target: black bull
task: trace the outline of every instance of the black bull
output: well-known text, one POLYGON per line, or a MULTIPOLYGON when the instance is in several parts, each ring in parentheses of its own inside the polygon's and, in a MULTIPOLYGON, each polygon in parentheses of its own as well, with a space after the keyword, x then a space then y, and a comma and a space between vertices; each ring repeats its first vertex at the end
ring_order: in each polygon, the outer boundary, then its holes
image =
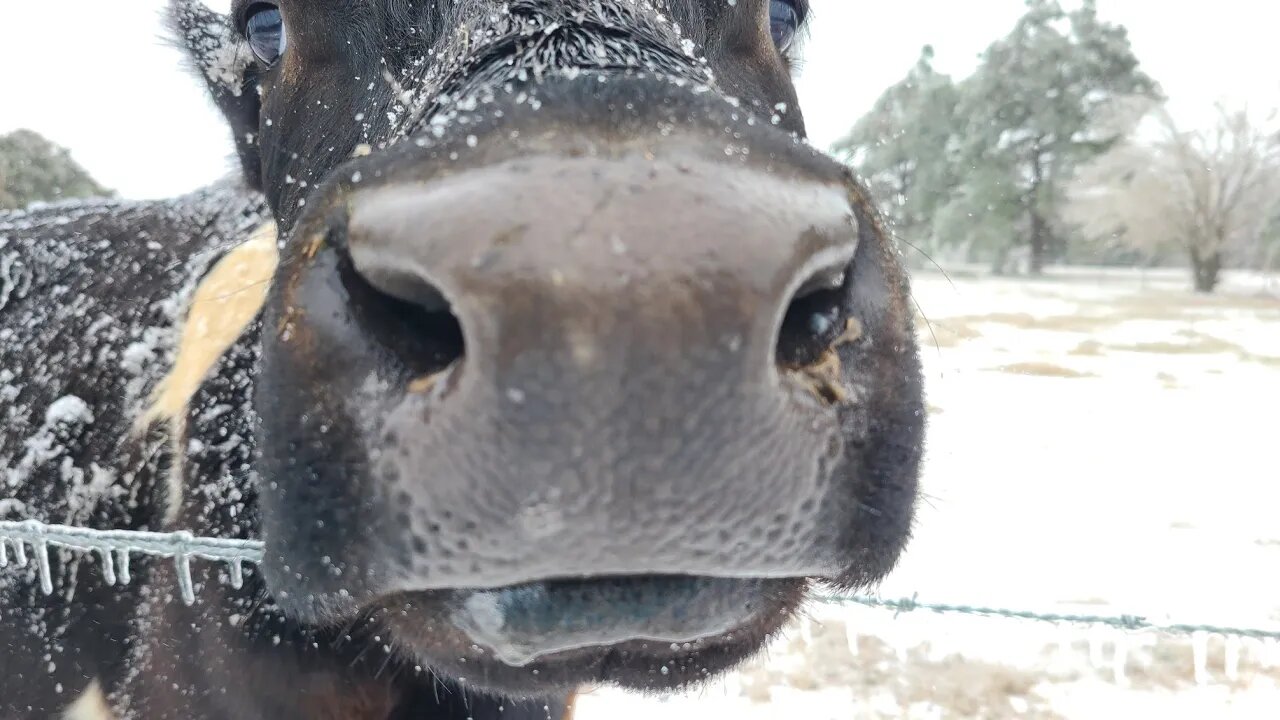
POLYGON ((178 36, 233 128, 244 177, 171 202, 89 202, 0 217, 0 518, 266 540, 266 559, 240 589, 200 575, 194 607, 180 602, 169 564, 135 559, 131 585, 108 587, 92 558, 54 553, 55 593, 43 597, 31 569, 0 570, 0 718, 559 718, 575 686, 604 682, 655 691, 703 681, 753 655, 792 615, 814 581, 853 590, 888 572, 910 533, 923 431, 922 395, 906 278, 863 190, 839 165, 804 145, 783 42, 807 4, 790 0, 287 1, 277 4, 237 1, 230 19, 178 0, 170 12, 178 36))

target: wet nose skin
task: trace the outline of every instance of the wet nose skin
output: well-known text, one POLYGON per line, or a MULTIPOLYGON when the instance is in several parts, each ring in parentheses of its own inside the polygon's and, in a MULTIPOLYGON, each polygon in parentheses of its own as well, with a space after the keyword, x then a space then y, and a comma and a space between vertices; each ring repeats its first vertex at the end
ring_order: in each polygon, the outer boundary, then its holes
POLYGON ((649 361, 744 375, 742 380, 763 385, 773 382, 778 328, 796 293, 839 278, 855 252, 856 229, 842 186, 779 179, 761 172, 684 159, 674 163, 635 155, 608 159, 545 157, 505 162, 426 185, 393 185, 355 194, 348 204, 347 245, 357 272, 377 289, 430 311, 450 308, 461 322, 471 371, 495 381, 523 362, 561 371, 555 383, 590 384, 612 359, 626 363, 617 369, 636 371, 649 361), (628 357, 631 352, 654 353, 655 357, 628 357))
POLYGON ((843 184, 784 177, 706 158, 665 159, 639 148, 607 158, 544 155, 497 163, 422 185, 390 183, 356 192, 347 201, 347 247, 357 273, 380 291, 434 310, 446 302, 461 324, 466 355, 446 372, 406 394, 386 418, 372 473, 409 519, 414 554, 397 558, 385 591, 448 588, 489 588, 549 578, 656 573, 742 577, 793 577, 828 574, 836 566, 827 497, 831 468, 843 451, 836 412, 776 370, 776 342, 786 309, 802 287, 848 266, 857 235, 843 184))

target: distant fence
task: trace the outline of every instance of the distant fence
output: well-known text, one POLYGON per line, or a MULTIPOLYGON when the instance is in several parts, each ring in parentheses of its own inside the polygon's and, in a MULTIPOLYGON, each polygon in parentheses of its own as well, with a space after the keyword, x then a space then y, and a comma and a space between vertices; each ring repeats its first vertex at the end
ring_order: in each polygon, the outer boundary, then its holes
MULTIPOLYGON (((261 564, 264 545, 259 541, 195 537, 189 532, 160 533, 129 531, 105 531, 28 521, 0 521, 0 567, 8 566, 10 545, 14 553, 13 561, 25 567, 30 561, 26 546, 31 545, 43 591, 50 594, 53 590, 48 553, 51 546, 98 553, 103 564, 104 576, 108 583, 129 582, 129 559, 132 554, 164 557, 174 560, 180 592, 187 605, 196 601, 190 563, 193 558, 227 563, 231 585, 240 587, 243 577, 242 563, 261 564)), ((859 605, 902 613, 922 611, 935 613, 1015 619, 1057 624, 1104 626, 1127 631, 1153 631, 1173 635, 1191 636, 1203 633, 1262 640, 1280 640, 1280 629, 1237 627, 1192 623, 1158 623, 1141 616, 1051 613, 970 605, 921 602, 916 598, 883 599, 869 596, 826 595, 817 598, 820 603, 842 605, 859 605)))
POLYGON ((1167 634, 1191 636, 1201 632, 1231 637, 1267 640, 1280 640, 1280 629, 1271 629, 1184 623, 1162 623, 1150 621, 1145 616, 1052 613, 969 605, 920 602, 915 598, 884 599, 866 596, 821 596, 818 601, 831 604, 853 604, 902 612, 925 611, 941 614, 953 614, 1026 620, 1057 624, 1074 624, 1110 627, 1128 631, 1155 631, 1167 634))

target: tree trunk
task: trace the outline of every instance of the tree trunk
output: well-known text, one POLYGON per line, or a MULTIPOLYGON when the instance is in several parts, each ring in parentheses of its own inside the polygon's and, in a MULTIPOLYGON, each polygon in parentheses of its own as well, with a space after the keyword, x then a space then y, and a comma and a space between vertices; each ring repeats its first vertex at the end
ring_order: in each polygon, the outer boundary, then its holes
POLYGON ((1037 207, 1033 206, 1031 210, 1031 228, 1029 274, 1034 276, 1042 274, 1045 256, 1048 244, 1047 229, 1046 224, 1037 207))
POLYGON ((1221 267, 1221 253, 1216 251, 1207 255, 1203 254, 1196 248, 1192 248, 1190 253, 1195 291, 1203 293, 1212 293, 1218 284, 1221 267))
POLYGON ((1002 276, 1006 274, 1008 259, 1011 249, 1011 245, 1003 245, 996 250, 992 263, 992 274, 996 276, 1002 276))
POLYGON ((1276 260, 1280 258, 1280 242, 1276 242, 1270 246, 1263 264, 1262 271, 1267 278, 1266 287, 1270 290, 1275 282, 1274 274, 1276 267, 1276 260))
POLYGON ((1032 183, 1029 194, 1030 201, 1028 205, 1030 216, 1030 259, 1028 271, 1029 275, 1037 276, 1042 274, 1048 242, 1046 221, 1040 210, 1040 197, 1041 187, 1044 181, 1040 150, 1037 145, 1032 155, 1032 183))

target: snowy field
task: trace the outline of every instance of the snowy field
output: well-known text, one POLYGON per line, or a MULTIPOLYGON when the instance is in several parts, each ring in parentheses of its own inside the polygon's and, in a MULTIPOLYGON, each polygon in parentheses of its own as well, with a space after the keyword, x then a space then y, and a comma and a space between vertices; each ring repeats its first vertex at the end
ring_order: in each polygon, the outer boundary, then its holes
MULTIPOLYGON (((1280 280, 1231 274, 1218 297, 1190 294, 1183 271, 1056 271, 1040 281, 982 278, 975 273, 917 274, 913 291, 933 330, 921 322, 931 423, 921 511, 915 538, 895 573, 877 591, 883 596, 1065 613, 1142 615, 1154 621, 1280 628, 1280 280)), ((772 646, 767 656, 725 681, 683 697, 637 699, 606 688, 587 692, 580 700, 579 720, 774 718, 805 720, 872 718, 1280 718, 1280 644, 1202 636, 1194 639, 994 619, 819 605, 772 646)))

